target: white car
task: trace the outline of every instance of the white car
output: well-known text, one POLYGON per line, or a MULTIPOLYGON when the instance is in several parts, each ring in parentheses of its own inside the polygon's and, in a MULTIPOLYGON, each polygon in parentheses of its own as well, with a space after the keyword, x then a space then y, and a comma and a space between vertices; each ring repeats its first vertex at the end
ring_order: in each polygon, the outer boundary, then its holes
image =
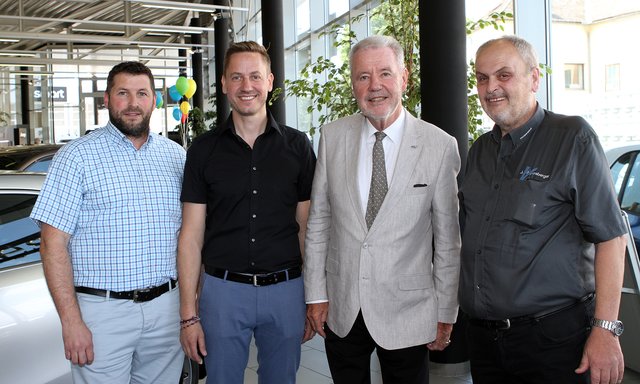
MULTIPOLYGON (((44 173, 21 173, 0 171, 0 383, 57 384, 72 383, 69 361, 65 360, 60 321, 47 288, 43 273, 39 252, 40 240, 40 229, 29 217, 45 177, 44 173)), ((198 383, 198 365, 186 358, 180 383, 187 384, 198 383)))
POLYGON ((636 252, 640 247, 640 143, 627 144, 616 147, 604 149, 607 157, 616 191, 621 208, 627 214, 629 226, 633 239, 628 245, 628 251, 626 255, 624 277, 619 316, 626 326, 624 334, 619 338, 625 358, 626 367, 640 373, 640 330, 637 325, 640 324, 640 261, 636 252), (635 250, 632 248, 635 242, 635 250))

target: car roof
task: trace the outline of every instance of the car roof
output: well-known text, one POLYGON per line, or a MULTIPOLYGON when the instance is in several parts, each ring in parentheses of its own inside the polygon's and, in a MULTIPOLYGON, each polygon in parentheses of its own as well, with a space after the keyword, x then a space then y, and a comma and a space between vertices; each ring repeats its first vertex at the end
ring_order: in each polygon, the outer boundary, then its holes
POLYGON ((11 191, 30 191, 39 192, 46 176, 45 173, 11 171, 10 171, 0 170, 0 192, 11 191))
POLYGON ((626 143, 615 145, 608 145, 604 146, 604 150, 608 165, 611 166, 619 157, 628 152, 640 150, 640 142, 635 142, 631 143, 626 143))
POLYGON ((0 169, 22 170, 39 158, 49 155, 55 154, 62 146, 62 144, 47 144, 43 145, 37 145, 0 147, 0 169))

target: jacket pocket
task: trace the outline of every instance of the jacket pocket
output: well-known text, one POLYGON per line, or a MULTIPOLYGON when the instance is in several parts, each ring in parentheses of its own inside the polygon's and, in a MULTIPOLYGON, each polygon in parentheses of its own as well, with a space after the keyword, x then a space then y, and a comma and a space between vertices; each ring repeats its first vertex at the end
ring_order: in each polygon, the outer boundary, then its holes
POLYGON ((433 287, 433 282, 428 275, 424 274, 418 275, 409 275, 401 276, 399 280, 399 290, 415 290, 428 289, 433 287))

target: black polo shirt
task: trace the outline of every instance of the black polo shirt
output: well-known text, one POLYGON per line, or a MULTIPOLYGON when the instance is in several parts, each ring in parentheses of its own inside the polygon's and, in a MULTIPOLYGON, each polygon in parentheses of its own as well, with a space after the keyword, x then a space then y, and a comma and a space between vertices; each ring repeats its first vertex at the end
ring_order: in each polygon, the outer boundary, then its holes
POLYGON ((580 117, 560 115, 538 108, 533 117, 523 126, 502 137, 499 127, 479 138, 469 151, 465 177, 459 192, 462 218, 462 242, 461 275, 459 295, 461 308, 473 318, 501 319, 542 313, 550 309, 567 305, 594 291, 594 244, 612 239, 625 233, 625 227, 616 199, 611 177, 602 148, 595 133, 586 121, 580 117))
POLYGON ((298 237, 299 227, 295 218, 297 202, 309 201, 316 158, 309 140, 304 133, 276 122, 269 112, 266 130, 256 140, 252 149, 245 141, 236 134, 231 117, 221 126, 198 137, 188 151, 181 200, 185 202, 207 204, 206 226, 202 254, 203 263, 208 266, 243 273, 255 273, 272 272, 301 265, 301 255, 298 237))

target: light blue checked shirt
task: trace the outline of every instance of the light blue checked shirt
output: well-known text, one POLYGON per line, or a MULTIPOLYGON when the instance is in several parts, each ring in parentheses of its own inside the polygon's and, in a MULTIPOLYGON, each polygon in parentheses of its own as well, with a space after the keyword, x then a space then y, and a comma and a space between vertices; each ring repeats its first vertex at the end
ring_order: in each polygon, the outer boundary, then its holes
POLYGON ((69 250, 72 261, 75 285, 107 290, 124 291, 156 286, 176 277, 177 238, 181 223, 181 210, 180 195, 185 157, 184 149, 167 138, 151 133, 146 143, 138 151, 119 130, 110 124, 65 145, 55 156, 36 204, 31 214, 33 220, 46 223, 71 235, 69 250))

